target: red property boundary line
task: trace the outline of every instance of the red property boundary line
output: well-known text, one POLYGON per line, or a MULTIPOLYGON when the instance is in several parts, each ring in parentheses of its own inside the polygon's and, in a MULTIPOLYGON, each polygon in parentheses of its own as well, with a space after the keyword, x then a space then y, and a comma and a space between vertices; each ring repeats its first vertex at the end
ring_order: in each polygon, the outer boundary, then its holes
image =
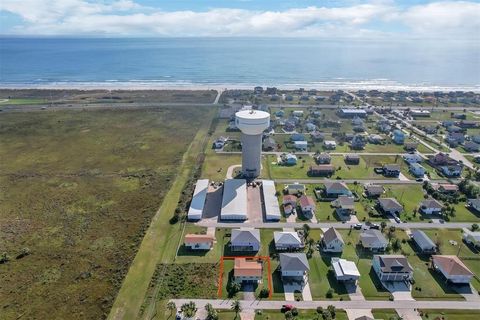
POLYGON ((271 261, 269 256, 222 256, 220 259, 220 267, 218 283, 218 298, 222 297, 223 282, 224 266, 224 260, 233 260, 236 258, 244 258, 252 260, 261 260, 267 263, 267 274, 269 293, 269 299, 272 299, 273 289, 273 283, 271 269, 271 261))

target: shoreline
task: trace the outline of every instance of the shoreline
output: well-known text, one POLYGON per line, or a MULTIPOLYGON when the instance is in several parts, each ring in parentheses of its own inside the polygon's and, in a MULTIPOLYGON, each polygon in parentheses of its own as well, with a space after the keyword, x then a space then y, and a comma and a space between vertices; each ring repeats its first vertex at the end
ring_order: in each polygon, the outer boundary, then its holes
POLYGON ((406 85, 394 83, 384 83, 375 81, 353 82, 321 82, 298 84, 277 84, 277 85, 230 83, 195 83, 187 82, 183 83, 177 82, 137 81, 104 81, 102 82, 66 82, 34 83, 0 83, 0 90, 25 90, 29 89, 46 90, 121 90, 130 91, 153 90, 182 90, 189 91, 212 90, 253 90, 254 86, 271 87, 275 87, 280 90, 294 90, 300 88, 307 90, 313 89, 321 91, 350 90, 354 91, 359 90, 377 90, 382 92, 391 91, 409 91, 428 92, 441 91, 445 92, 454 91, 459 91, 480 93, 480 85, 458 86, 410 85, 406 85))

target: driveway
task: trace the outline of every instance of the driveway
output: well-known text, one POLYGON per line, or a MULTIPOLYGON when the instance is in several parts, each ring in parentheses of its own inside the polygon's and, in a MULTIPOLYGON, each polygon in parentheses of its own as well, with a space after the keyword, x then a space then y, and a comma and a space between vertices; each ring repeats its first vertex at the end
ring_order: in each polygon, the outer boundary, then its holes
POLYGON ((247 187, 247 206, 248 222, 256 223, 263 222, 263 217, 262 200, 260 191, 260 187, 247 187))
POLYGON ((383 286, 393 295, 395 301, 406 300, 414 300, 411 294, 411 287, 405 283, 396 281, 394 282, 382 282, 383 286))
POLYGON ((365 299, 361 290, 360 286, 354 283, 344 283, 346 289, 349 295, 350 300, 353 301, 365 301, 365 299))
POLYGON ((412 309, 396 309, 396 311, 401 318, 405 320, 422 320, 422 317, 419 316, 417 311, 416 311, 412 309))
POLYGON ((254 284, 243 284, 243 296, 244 300, 251 301, 255 300, 255 289, 253 285, 254 284))
POLYGON ((356 319, 363 316, 371 317, 372 319, 374 318, 372 313, 371 310, 372 309, 347 309, 345 310, 346 312, 349 320, 350 319, 356 319))
POLYGON ((302 285, 295 282, 289 283, 285 283, 284 281, 283 287, 284 285, 285 300, 288 301, 295 301, 294 292, 297 291, 301 292, 302 294, 303 301, 313 301, 310 288, 307 277, 305 277, 304 283, 303 287, 302 285))

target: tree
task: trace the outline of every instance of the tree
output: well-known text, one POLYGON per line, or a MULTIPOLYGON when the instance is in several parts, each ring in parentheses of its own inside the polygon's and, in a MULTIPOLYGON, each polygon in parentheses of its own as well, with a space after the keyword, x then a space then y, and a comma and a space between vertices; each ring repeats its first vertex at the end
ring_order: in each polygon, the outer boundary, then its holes
POLYGON ((231 308, 235 313, 235 320, 237 317, 238 313, 242 311, 242 309, 241 304, 239 300, 234 300, 232 303, 231 308))
POLYGON ((336 310, 335 306, 331 305, 330 304, 327 308, 327 309, 333 319, 334 318, 336 317, 336 310))
POLYGON ((310 230, 310 226, 308 224, 304 224, 303 226, 304 238, 305 240, 308 239, 310 230))
POLYGON ((471 230, 473 231, 477 231, 479 229, 479 225, 475 223, 473 225, 472 223, 471 230))
POLYGON ((323 313, 323 307, 320 306, 316 308, 317 318, 317 320, 319 319, 320 315, 324 314, 323 313))
POLYGON ((195 315, 197 311, 197 309, 196 305, 193 301, 189 301, 191 302, 186 303, 181 306, 181 311, 184 317, 189 318, 193 318, 195 315))
POLYGON ((395 252, 399 251, 401 248, 401 243, 399 239, 397 238, 395 238, 392 244, 392 250, 395 252))
POLYGON ((175 310, 175 313, 177 308, 176 305, 173 301, 169 301, 167 304, 167 308, 170 312, 170 316, 172 315, 175 310))
POLYGON ((294 318, 294 317, 291 311, 286 311, 284 315, 286 320, 293 320, 294 318))
POLYGON ((205 304, 205 309, 207 312, 207 316, 206 320, 218 320, 218 314, 217 312, 209 302, 206 306, 205 304))
POLYGON ((381 228, 382 232, 383 232, 387 225, 388 224, 384 221, 382 221, 381 224, 381 228))

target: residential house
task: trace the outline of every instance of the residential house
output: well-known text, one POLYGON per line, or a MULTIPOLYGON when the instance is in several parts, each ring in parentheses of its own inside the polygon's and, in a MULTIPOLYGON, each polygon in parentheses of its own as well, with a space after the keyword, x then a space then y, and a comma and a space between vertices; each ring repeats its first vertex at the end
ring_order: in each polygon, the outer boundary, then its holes
POLYGON ((325 136, 323 133, 316 131, 315 131, 310 134, 311 138, 314 142, 320 142, 324 140, 325 136))
POLYGON ((355 262, 335 257, 331 259, 331 264, 333 268, 337 281, 350 282, 356 282, 360 278, 360 274, 355 262))
POLYGON ((403 147, 405 150, 406 151, 413 151, 417 150, 418 144, 419 143, 413 142, 405 142, 403 146, 403 147))
POLYGON ((283 279, 298 281, 302 281, 303 283, 305 277, 310 269, 308 261, 305 253, 280 253, 279 255, 281 274, 283 279))
POLYGON ((414 109, 410 111, 410 115, 415 118, 418 117, 430 117, 430 113, 431 114, 429 110, 426 110, 414 109))
POLYGON ((461 133, 465 130, 464 129, 455 125, 452 125, 447 127, 447 132, 450 133, 461 133))
POLYGON ((447 177, 457 177, 461 176, 462 170, 463 170, 463 166, 459 164, 454 164, 456 165, 448 165, 440 166, 439 168, 442 173, 447 177))
POLYGON ((231 233, 231 242, 230 247, 232 251, 246 251, 255 252, 260 249, 260 232, 258 229, 250 228, 241 228, 237 229, 233 229, 231 233))
POLYGON ((310 122, 309 122, 305 124, 305 128, 308 132, 312 132, 316 130, 317 129, 316 125, 310 122))
POLYGON ((285 250, 298 250, 304 248, 304 243, 303 241, 297 232, 293 231, 275 231, 274 234, 274 238, 275 246, 276 250, 280 251, 285 250))
POLYGON ((351 124, 354 126, 363 126, 364 122, 364 120, 357 116, 354 116, 352 120, 351 119, 351 124))
POLYGON ((418 154, 404 154, 402 157, 406 163, 407 162, 409 164, 415 163, 419 163, 423 161, 423 158, 418 154))
POLYGON ((413 269, 409 263, 406 257, 402 255, 374 255, 372 262, 372 266, 378 277, 381 281, 392 282, 396 282, 400 281, 404 282, 409 281, 413 279, 413 269))
POLYGON ((355 214, 354 201, 354 197, 352 196, 340 195, 337 199, 331 202, 331 205, 336 208, 336 212, 339 217, 347 217, 347 219, 350 215, 355 214))
POLYGON ((455 124, 462 128, 473 128, 477 127, 477 122, 472 120, 462 120, 460 121, 455 124))
POLYGON ((262 94, 263 92, 263 87, 259 86, 255 86, 257 87, 254 87, 254 93, 257 94, 262 94))
POLYGON ((307 141, 294 141, 294 146, 296 150, 303 151, 307 151, 308 144, 307 141))
POLYGON ((276 149, 277 145, 277 144, 274 138, 272 137, 268 137, 263 140, 263 150, 266 151, 272 151, 276 149))
POLYGON ((447 128, 455 124, 456 123, 452 120, 446 120, 442 122, 442 126, 446 128, 447 128))
POLYGON ((324 183, 325 189, 325 195, 328 197, 337 197, 341 195, 348 196, 352 196, 352 193, 344 182, 330 181, 324 183))
POLYGON ((336 149, 336 142, 332 140, 325 140, 324 143, 324 148, 329 150, 333 150, 336 149))
POLYGON ((299 117, 303 117, 304 113, 304 111, 302 110, 294 110, 292 113, 293 116, 299 117))
POLYGON ((381 135, 376 134, 372 134, 368 136, 368 142, 374 144, 381 144, 385 141, 385 137, 381 135))
POLYGON ((403 211, 403 206, 394 198, 379 198, 378 201, 378 207, 386 214, 397 215, 403 211))
POLYGON ((331 227, 324 232, 321 239, 321 245, 322 251, 326 252, 341 253, 345 244, 343 239, 341 235, 337 230, 332 227, 331 227))
POLYGON ((459 191, 459 187, 457 185, 453 184, 431 184, 432 188, 436 191, 445 194, 450 194, 455 193, 459 191))
POLYGON ((387 177, 397 177, 399 176, 401 171, 400 169, 400 165, 396 164, 385 164, 382 169, 383 169, 383 175, 387 177))
POLYGON ((381 196, 385 191, 383 186, 381 185, 370 184, 366 184, 364 185, 365 195, 370 198, 377 197, 381 196))
POLYGON ((464 113, 454 113, 452 117, 456 119, 460 119, 462 120, 466 119, 466 114, 464 113))
POLYGON ((475 142, 476 143, 480 144, 480 134, 476 134, 478 135, 473 135, 470 137, 471 141, 475 142))
POLYGON ((314 155, 315 162, 318 164, 330 164, 331 162, 331 157, 329 153, 321 153, 314 155))
POLYGON ((392 128, 388 120, 379 120, 381 121, 377 122, 377 128, 380 132, 384 133, 388 133, 390 132, 392 128))
POLYGON ((297 203, 297 197, 294 195, 290 195, 288 194, 283 196, 283 205, 284 213, 287 215, 293 214, 295 211, 295 210, 297 203))
POLYGON ((210 235, 202 234, 186 234, 184 240, 184 246, 192 250, 210 250, 213 246, 215 239, 215 237, 210 235))
POLYGON ((425 126, 422 128, 425 133, 430 134, 436 134, 438 130, 437 126, 429 125, 431 126, 425 126))
POLYGON ((362 247, 371 251, 376 252, 385 251, 388 245, 388 242, 384 235, 379 230, 373 229, 367 229, 369 230, 365 230, 360 234, 360 238, 359 242, 362 247))
POLYGON ((281 162, 284 165, 296 165, 297 163, 297 156, 293 154, 289 153, 287 154, 283 154, 280 156, 281 162))
POLYGON ((346 154, 344 158, 346 164, 353 165, 358 165, 360 162, 360 156, 357 154, 346 154))
POLYGON ((361 150, 365 148, 366 142, 365 137, 361 135, 355 135, 351 141, 350 144, 351 148, 355 150, 361 150))
POLYGON ((306 139, 304 135, 299 133, 295 133, 290 136, 290 140, 293 142, 300 141, 306 141, 306 139))
POLYGON ((397 129, 393 131, 392 136, 392 140, 397 144, 403 144, 405 140, 405 133, 402 131, 398 129, 397 129))
POLYGON ((433 214, 441 214, 443 206, 440 202, 435 199, 431 198, 432 199, 427 199, 421 202, 419 206, 419 209, 421 213, 430 215, 433 214))
POLYGON ((275 112, 275 116, 278 117, 284 117, 285 113, 283 110, 279 110, 275 112))
POLYGON ((439 153, 438 153, 433 156, 429 156, 429 161, 433 166, 452 165, 457 164, 458 162, 450 157, 449 155, 441 152, 439 153))
POLYGON ((315 202, 310 196, 302 195, 299 199, 299 204, 301 208, 302 212, 305 217, 312 217, 314 216, 315 208, 315 202))
POLYGON ((421 230, 412 230, 411 234, 411 238, 415 243, 421 253, 434 253, 437 251, 437 247, 433 241, 421 230))
POLYGON ((412 163, 409 167, 409 171, 413 176, 418 177, 424 177, 426 170, 423 166, 418 163, 412 163))
POLYGON ((337 113, 340 117, 345 118, 354 118, 356 117, 363 118, 367 117, 367 113, 365 110, 361 109, 345 108, 343 108, 339 110, 338 109, 337 113))
POLYGON ((459 145, 460 144, 464 143, 465 139, 464 134, 460 132, 451 132, 449 133, 448 133, 445 140, 451 147, 455 147, 459 145))
POLYGON ((468 152, 476 152, 480 151, 480 144, 476 143, 472 141, 469 141, 464 144, 464 149, 468 152))
POLYGON ((361 133, 366 131, 365 127, 363 126, 353 126, 352 130, 357 133, 361 133))
POLYGON ((470 270, 457 256, 453 255, 432 255, 432 265, 434 269, 442 274, 448 282, 455 284, 470 284, 471 280, 474 275, 470 270))
POLYGON ((464 228, 461 230, 463 231, 463 235, 462 237, 465 242, 472 245, 476 247, 480 247, 480 231, 471 231, 470 229, 464 228))
POLYGON ((251 258, 237 257, 234 261, 234 278, 235 282, 242 284, 243 283, 257 283, 261 281, 263 277, 263 273, 262 264, 259 260, 251 258))
POLYGON ((322 165, 318 165, 310 166, 308 173, 309 176, 331 176, 335 171, 335 169, 333 165, 329 164, 326 164, 322 165))
POLYGON ((478 212, 480 212, 480 199, 476 198, 477 199, 468 199, 467 202, 467 207, 474 210, 478 212))
POLYGON ((294 183, 292 184, 287 184, 285 188, 287 192, 287 194, 292 194, 305 193, 305 186, 304 184, 294 183))

